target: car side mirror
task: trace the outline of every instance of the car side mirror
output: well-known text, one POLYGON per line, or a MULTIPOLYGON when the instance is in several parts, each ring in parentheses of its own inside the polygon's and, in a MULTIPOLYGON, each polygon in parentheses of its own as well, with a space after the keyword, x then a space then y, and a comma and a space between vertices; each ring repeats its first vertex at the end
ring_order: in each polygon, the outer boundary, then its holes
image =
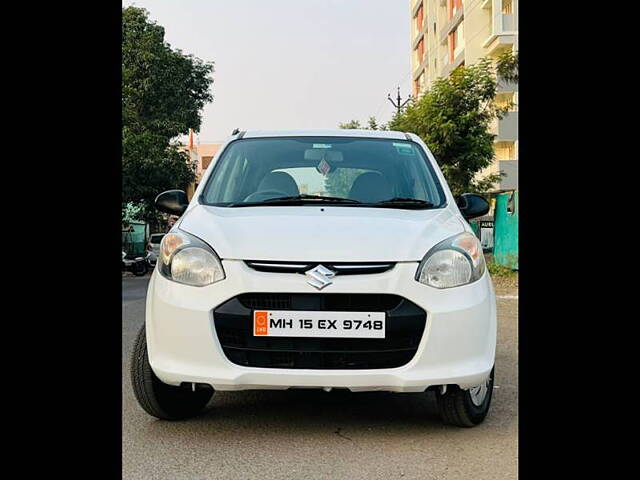
POLYGON ((185 192, 181 190, 168 190, 158 195, 155 200, 155 208, 161 212, 179 216, 183 214, 189 203, 188 198, 185 192))
POLYGON ((485 215, 489 212, 490 206, 486 199, 479 195, 475 194, 466 193, 458 197, 457 204, 463 216, 467 220, 485 215))

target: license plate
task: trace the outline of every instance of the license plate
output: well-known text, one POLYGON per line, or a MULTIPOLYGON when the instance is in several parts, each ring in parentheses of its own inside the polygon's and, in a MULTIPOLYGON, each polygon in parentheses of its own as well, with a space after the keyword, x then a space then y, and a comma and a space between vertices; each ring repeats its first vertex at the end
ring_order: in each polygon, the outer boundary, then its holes
POLYGON ((270 310, 268 311, 254 311, 253 318, 253 336, 292 337, 326 337, 349 338, 385 338, 385 312, 356 312, 280 311, 270 310))

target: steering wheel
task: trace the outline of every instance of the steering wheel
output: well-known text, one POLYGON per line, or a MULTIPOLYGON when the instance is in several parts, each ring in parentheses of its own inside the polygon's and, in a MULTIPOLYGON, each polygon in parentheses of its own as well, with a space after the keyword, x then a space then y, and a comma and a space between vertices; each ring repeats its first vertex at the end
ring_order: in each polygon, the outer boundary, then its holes
POLYGON ((252 193, 245 198, 243 202, 255 202, 267 200, 273 198, 291 196, 286 193, 278 190, 270 189, 268 190, 264 190, 252 193))

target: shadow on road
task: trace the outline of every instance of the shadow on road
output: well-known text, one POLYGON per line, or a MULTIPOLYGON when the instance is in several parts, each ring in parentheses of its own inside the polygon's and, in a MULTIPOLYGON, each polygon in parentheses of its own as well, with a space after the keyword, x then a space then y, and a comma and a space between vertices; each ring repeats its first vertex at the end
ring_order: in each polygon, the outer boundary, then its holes
MULTIPOLYGON (((255 429, 292 434, 326 434, 328 426, 338 436, 349 442, 349 434, 385 429, 392 433, 406 433, 413 430, 424 435, 425 430, 445 428, 440 421, 433 393, 410 393, 370 392, 354 393, 344 390, 325 392, 321 390, 289 390, 278 391, 216 392, 206 411, 199 417, 180 422, 171 422, 171 429, 193 430, 218 432, 222 429, 255 429)), ((154 421, 148 426, 154 430, 167 428, 168 422, 154 421)))

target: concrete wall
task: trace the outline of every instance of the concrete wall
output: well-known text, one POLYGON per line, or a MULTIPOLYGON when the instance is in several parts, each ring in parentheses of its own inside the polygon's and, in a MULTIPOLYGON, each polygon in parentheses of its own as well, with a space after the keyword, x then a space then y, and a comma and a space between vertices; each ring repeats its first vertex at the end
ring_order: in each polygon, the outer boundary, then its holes
POLYGON ((500 189, 505 190, 518 190, 518 160, 501 160, 497 161, 499 170, 505 175, 501 178, 500 185, 500 189))
POLYGON ((498 129, 496 141, 516 141, 518 138, 518 111, 514 111, 506 113, 504 117, 498 120, 498 129))
POLYGON ((490 10, 482 8, 483 0, 467 0, 463 2, 464 14, 465 48, 465 64, 470 65, 477 62, 478 59, 486 55, 485 49, 483 46, 484 41, 490 36, 492 27, 490 10))

